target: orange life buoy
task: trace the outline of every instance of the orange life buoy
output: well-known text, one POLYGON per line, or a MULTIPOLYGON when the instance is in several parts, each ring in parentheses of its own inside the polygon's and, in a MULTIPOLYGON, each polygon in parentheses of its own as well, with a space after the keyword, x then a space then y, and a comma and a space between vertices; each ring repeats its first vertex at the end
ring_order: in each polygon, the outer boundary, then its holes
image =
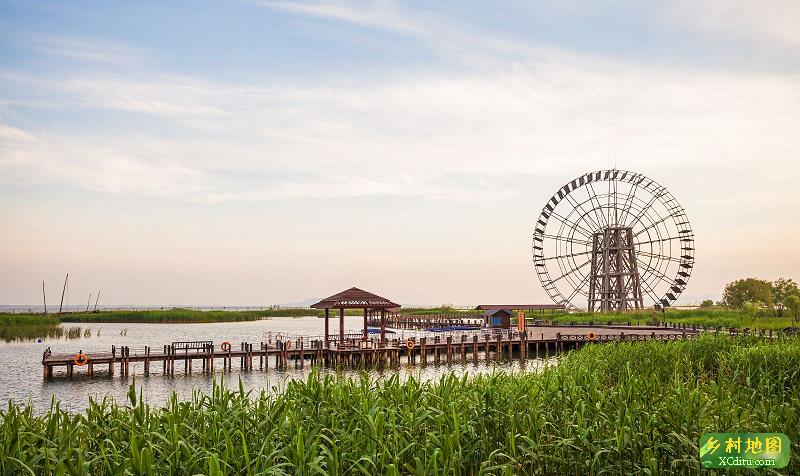
POLYGON ((291 347, 292 342, 293 341, 290 340, 286 341, 285 346, 286 349, 290 349, 291 347))
POLYGON ((406 346, 409 350, 414 348, 415 344, 415 343, 413 340, 409 339, 406 344, 406 346))
POLYGON ((80 354, 75 355, 73 359, 74 363, 79 366, 83 366, 87 364, 89 360, 87 356, 82 353, 78 353, 80 354))
POLYGON ((226 352, 229 351, 230 351, 231 347, 230 343, 227 341, 223 341, 220 346, 221 350, 226 352))
POLYGON ((589 331, 591 332, 587 333, 587 336, 586 336, 588 340, 594 340, 598 337, 597 336, 594 332, 589 331))

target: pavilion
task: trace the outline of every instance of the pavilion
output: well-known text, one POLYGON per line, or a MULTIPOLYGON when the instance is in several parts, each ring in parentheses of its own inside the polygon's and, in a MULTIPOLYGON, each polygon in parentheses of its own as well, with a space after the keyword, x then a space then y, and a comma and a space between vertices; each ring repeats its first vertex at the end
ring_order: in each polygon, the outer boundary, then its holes
POLYGON ((385 322, 386 310, 400 307, 401 306, 387 299, 355 287, 354 287, 324 299, 317 303, 310 306, 313 309, 324 309, 325 328, 324 335, 325 346, 327 347, 329 342, 329 313, 330 309, 339 309, 339 346, 344 342, 344 321, 345 309, 364 309, 363 339, 368 340, 368 313, 372 311, 381 311, 381 326, 380 339, 382 343, 385 342, 385 322))

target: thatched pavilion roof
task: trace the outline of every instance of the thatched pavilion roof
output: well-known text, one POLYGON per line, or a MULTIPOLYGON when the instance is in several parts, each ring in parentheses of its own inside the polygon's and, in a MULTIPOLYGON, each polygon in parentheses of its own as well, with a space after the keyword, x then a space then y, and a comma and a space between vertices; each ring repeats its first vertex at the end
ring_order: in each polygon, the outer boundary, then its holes
POLYGON ((397 308, 401 306, 385 298, 354 287, 324 299, 317 303, 310 306, 310 308, 317 309, 380 309, 397 308))

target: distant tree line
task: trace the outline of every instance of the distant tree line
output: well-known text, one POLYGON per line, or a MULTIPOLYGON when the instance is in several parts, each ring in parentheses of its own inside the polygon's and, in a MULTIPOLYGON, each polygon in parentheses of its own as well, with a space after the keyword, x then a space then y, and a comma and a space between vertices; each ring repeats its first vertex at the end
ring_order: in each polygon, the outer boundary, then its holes
MULTIPOLYGON (((719 304, 729 307, 739 309, 748 314, 754 316, 768 314, 780 316, 790 315, 795 323, 800 317, 800 288, 796 282, 787 278, 779 278, 773 282, 756 278, 745 278, 730 283, 725 286, 722 300, 719 304)), ((710 299, 702 303, 700 307, 707 307, 714 304, 710 299)))

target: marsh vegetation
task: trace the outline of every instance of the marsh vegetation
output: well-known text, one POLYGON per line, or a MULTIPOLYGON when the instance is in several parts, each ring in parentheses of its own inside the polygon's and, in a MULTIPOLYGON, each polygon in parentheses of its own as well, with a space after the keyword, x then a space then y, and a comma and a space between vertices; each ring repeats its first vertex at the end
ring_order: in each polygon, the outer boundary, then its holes
MULTIPOLYGON (((171 400, 164 408, 147 405, 132 384, 127 403, 105 400, 92 403, 84 413, 72 414, 55 401, 45 414, 37 414, 30 406, 11 404, 0 412, 0 472, 7 474, 177 474, 596 474, 602 470, 614 474, 700 474, 697 443, 703 432, 745 431, 786 433, 792 441, 800 441, 800 341, 706 336, 695 340, 670 343, 649 342, 592 345, 564 355, 557 364, 542 371, 467 377, 446 376, 430 383, 412 379, 332 376, 313 372, 305 380, 291 381, 283 392, 253 392, 217 385, 209 395, 196 392, 190 401, 171 400)), ((793 466, 798 464, 798 448, 793 444, 793 466)))

